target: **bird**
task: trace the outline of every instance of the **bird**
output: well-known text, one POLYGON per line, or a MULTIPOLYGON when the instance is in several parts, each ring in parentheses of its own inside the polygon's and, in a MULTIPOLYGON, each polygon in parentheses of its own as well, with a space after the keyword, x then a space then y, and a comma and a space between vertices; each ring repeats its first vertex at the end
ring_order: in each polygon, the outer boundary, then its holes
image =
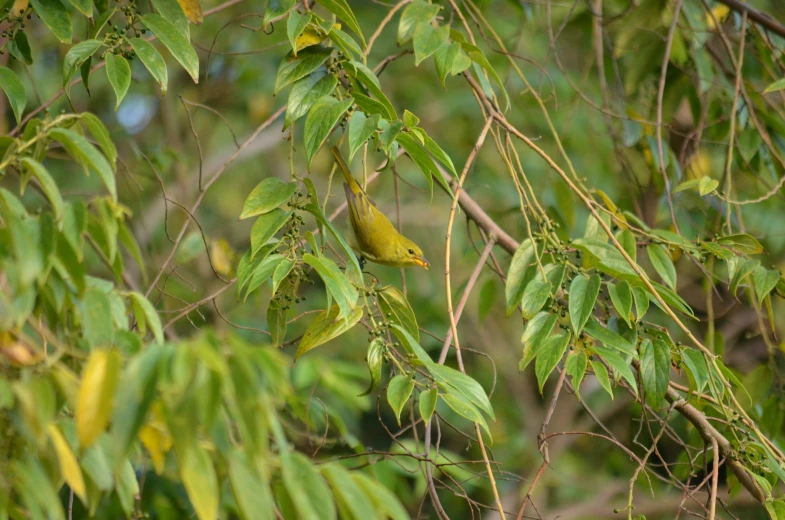
POLYGON ((363 258, 378 264, 396 267, 404 267, 421 266, 427 270, 430 264, 424 256, 421 248, 411 240, 399 233, 386 216, 377 208, 375 204, 360 186, 355 179, 337 147, 332 145, 331 150, 336 162, 345 179, 344 188, 349 210, 349 220, 355 236, 355 243, 351 246, 361 254, 361 263, 363 258))

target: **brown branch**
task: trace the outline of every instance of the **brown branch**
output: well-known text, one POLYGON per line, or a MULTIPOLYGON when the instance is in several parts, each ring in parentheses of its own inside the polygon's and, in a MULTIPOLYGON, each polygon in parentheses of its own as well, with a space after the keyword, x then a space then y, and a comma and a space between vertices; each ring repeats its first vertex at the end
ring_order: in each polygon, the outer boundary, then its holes
POLYGON ((761 502, 765 502, 765 495, 743 465, 734 458, 735 454, 731 442, 710 424, 706 416, 685 400, 673 388, 668 388, 666 399, 673 404, 674 408, 695 426, 704 441, 712 445, 716 442, 719 454, 726 458, 726 463, 728 467, 734 474, 745 489, 747 489, 754 498, 761 502))
POLYGON ((753 7, 738 0, 717 0, 721 3, 727 6, 731 9, 739 13, 746 13, 749 18, 754 21, 783 37, 785 37, 785 27, 767 14, 757 10, 753 7))

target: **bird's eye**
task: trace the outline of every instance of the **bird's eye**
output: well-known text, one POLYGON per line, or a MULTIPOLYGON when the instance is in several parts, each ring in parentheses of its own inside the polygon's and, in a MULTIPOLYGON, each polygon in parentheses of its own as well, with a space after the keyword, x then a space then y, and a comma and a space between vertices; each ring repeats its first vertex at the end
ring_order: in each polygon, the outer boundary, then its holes
POLYGON ((409 249, 408 252, 410 254, 414 255, 415 253, 413 249, 409 249))

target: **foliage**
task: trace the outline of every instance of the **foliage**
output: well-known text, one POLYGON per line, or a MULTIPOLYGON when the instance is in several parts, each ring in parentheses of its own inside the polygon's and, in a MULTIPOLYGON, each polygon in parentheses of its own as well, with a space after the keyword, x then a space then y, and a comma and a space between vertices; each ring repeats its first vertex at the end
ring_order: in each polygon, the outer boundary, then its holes
POLYGON ((581 517, 607 517, 612 509, 642 518, 670 517, 689 499, 690 514, 712 519, 739 509, 744 517, 785 518, 781 328, 785 282, 778 266, 785 250, 779 227, 785 148, 782 104, 785 28, 753 7, 693 0, 556 4, 406 0, 389 7, 342 0, 269 1, 261 14, 232 1, 204 11, 197 0, 107 1, 7 0, 2 14, 4 49, 11 57, 0 69, 9 129, 0 143, 0 518, 131 517, 347 518, 472 517, 486 505, 504 516, 540 515, 533 501, 553 514, 608 487, 610 498, 581 517), (440 250, 446 216, 445 262, 428 273, 363 265, 330 205, 337 192, 327 144, 342 145, 361 167, 362 185, 394 181, 397 223, 421 234, 433 254, 440 250), (592 448, 570 461, 565 448, 553 438, 585 435, 592 448), (225 181, 230 169, 265 151, 237 182, 225 181), (575 429, 553 415, 557 407, 575 418, 575 429), (655 504, 635 493, 644 477, 655 504), (491 370, 471 355, 478 352, 499 364, 491 370), (596 483, 566 475, 596 472, 596 483), (268 41, 257 60, 244 54, 268 41), (59 93, 43 102, 40 92, 52 86, 59 93), (454 224, 458 215, 467 217, 467 233, 454 224), (160 128, 148 124, 151 111, 161 116, 160 128), (540 503, 537 486, 553 490, 540 503))

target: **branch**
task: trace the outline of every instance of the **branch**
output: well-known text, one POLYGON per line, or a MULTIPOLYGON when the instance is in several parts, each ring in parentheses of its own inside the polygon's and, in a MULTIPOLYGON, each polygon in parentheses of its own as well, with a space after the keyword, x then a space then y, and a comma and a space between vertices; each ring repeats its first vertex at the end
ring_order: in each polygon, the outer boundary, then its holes
POLYGON ((731 9, 739 13, 746 13, 749 18, 770 30, 783 37, 785 37, 785 27, 767 14, 757 10, 749 5, 737 0, 717 0, 721 3, 727 6, 731 9))
POLYGON ((719 455, 726 458, 726 464, 740 482, 750 493, 753 497, 761 503, 765 502, 765 495, 742 464, 735 460, 735 454, 731 442, 711 425, 705 415, 685 400, 673 388, 669 388, 665 398, 673 404, 674 408, 695 426, 703 440, 707 443, 718 446, 719 455))

